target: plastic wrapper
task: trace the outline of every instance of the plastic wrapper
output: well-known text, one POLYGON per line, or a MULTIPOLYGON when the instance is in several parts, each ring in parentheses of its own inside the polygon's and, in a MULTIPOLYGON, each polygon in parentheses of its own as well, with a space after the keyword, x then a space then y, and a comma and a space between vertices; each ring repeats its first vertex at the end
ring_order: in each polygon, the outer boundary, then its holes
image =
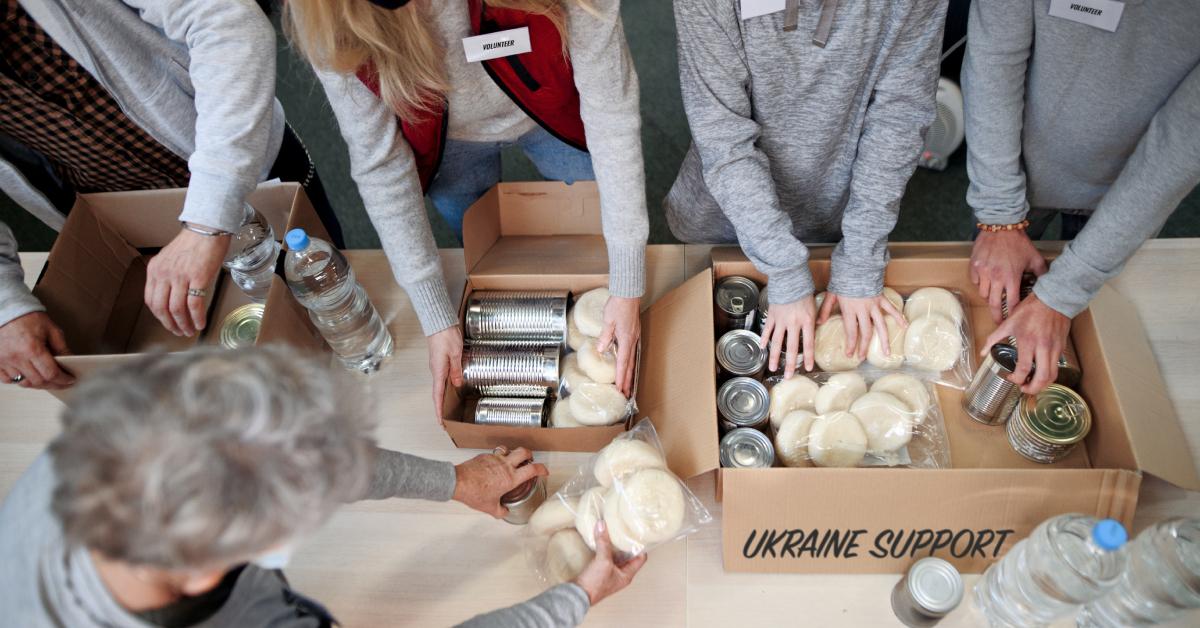
POLYGON ((771 422, 777 462, 783 466, 951 468, 950 449, 944 421, 932 383, 904 372, 882 374, 854 372, 830 373, 798 374, 785 383, 779 376, 766 380, 771 393, 771 422))
POLYGON ((615 554, 622 560, 647 552, 658 546, 688 536, 713 520, 711 514, 685 484, 667 468, 665 456, 650 419, 643 419, 581 465, 572 477, 534 513, 527 528, 525 554, 532 568, 543 581, 553 584, 573 579, 591 559, 594 548, 594 531, 597 520, 605 521, 615 554))
MULTIPOLYGON (((551 413, 550 425, 554 427, 569 427, 610 425, 620 423, 636 415, 637 366, 635 370, 633 395, 626 399, 611 382, 616 376, 606 371, 606 366, 615 366, 615 347, 611 347, 602 354, 595 353, 581 360, 582 354, 591 350, 596 339, 582 334, 576 329, 568 332, 569 339, 574 338, 564 349, 566 353, 560 361, 560 379, 551 413), (590 375, 598 375, 599 381, 595 378, 590 375)), ((568 321, 573 320, 574 309, 567 314, 568 321)))

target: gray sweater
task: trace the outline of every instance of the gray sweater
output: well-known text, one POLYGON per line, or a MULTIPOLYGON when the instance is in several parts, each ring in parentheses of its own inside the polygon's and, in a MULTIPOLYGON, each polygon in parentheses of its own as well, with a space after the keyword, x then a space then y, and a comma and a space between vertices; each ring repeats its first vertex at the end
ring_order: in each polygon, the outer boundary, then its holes
POLYGON ((980 223, 1011 224, 1023 220, 1030 206, 1092 215, 1089 223, 1033 288, 1040 300, 1071 318, 1083 310, 1105 282, 1114 277, 1142 243, 1157 233, 1178 204, 1200 180, 1200 5, 1194 0, 1127 0, 1116 33, 1049 15, 1050 0, 991 0, 972 2, 963 75, 970 184, 967 199, 980 223))
MULTIPOLYGON (((191 177, 181 219, 232 231, 239 226, 243 200, 268 173, 278 152, 284 132, 283 110, 275 97, 275 35, 269 20, 252 0, 23 0, 19 3, 50 37, 110 92, 127 116, 172 152, 187 158, 191 177)), ((0 223, 0 326, 21 315, 44 309, 23 284, 12 233, 0 223)), ((61 228, 63 218, 14 166, 0 159, 0 189, 52 228, 61 228)))
MULTIPOLYGON (((619 13, 619 0, 592 0, 594 15, 572 2, 566 3, 570 54, 581 102, 581 113, 600 193, 603 228, 609 260, 609 289, 615 296, 638 297, 645 291, 644 254, 648 231, 640 126, 637 76, 628 50, 619 13)), ((401 134, 395 113, 353 75, 317 71, 349 150, 352 175, 393 269, 394 278, 408 293, 426 336, 457 324, 429 224, 412 151, 401 134)), ((499 88, 481 72, 452 71, 467 64, 460 38, 469 35, 467 24, 456 10, 438 10, 434 16, 440 36, 446 39, 451 95, 481 90, 491 95, 479 99, 480 106, 494 106, 499 88)), ((459 98, 450 107, 463 116, 476 102, 459 98)), ((460 140, 472 137, 463 128, 452 127, 460 140)), ((496 130, 489 127, 478 138, 488 137, 496 130)), ((419 8, 433 11, 435 7, 422 3, 419 8)))
MULTIPOLYGON (((42 453, 16 483, 0 507, 0 599, 4 624, 26 628, 148 628, 147 624, 119 606, 100 579, 86 549, 65 544, 60 525, 51 510, 51 499, 56 482, 51 455, 42 453)), ((224 605, 197 628, 229 628, 247 626, 270 626, 274 628, 314 628, 320 624, 315 617, 299 615, 291 604, 285 603, 287 584, 278 574, 250 564, 244 568, 224 605)), ((379 449, 375 473, 365 498, 405 497, 445 501, 451 498, 455 483, 454 467, 448 462, 435 461, 379 449)), ((587 594, 575 584, 562 584, 516 606, 477 616, 462 625, 474 628, 544 628, 579 625, 590 606, 587 594)))
POLYGON ((739 242, 755 266, 769 278, 771 303, 790 303, 814 291, 805 242, 839 242, 833 253, 830 290, 852 298, 880 295, 887 260, 887 239, 897 220, 901 196, 917 162, 926 129, 932 122, 946 0, 860 0, 853 2, 800 0, 797 29, 784 32, 784 11, 742 20, 739 0, 674 0, 682 94, 694 144, 664 205, 674 235, 685 242, 739 242), (832 18, 825 48, 813 45, 823 10, 832 18))

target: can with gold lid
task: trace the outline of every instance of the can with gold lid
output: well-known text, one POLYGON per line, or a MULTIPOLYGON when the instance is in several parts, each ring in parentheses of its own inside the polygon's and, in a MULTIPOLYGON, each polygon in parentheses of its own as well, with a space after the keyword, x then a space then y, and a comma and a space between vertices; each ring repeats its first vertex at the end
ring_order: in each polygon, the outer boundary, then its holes
POLYGON ((265 308, 264 304, 258 303, 252 303, 237 308, 228 314, 222 321, 219 336, 219 341, 222 346, 229 349, 236 349, 255 345, 260 331, 265 308))
POLYGON ((1083 398, 1067 387, 1057 384, 1052 384, 1036 395, 1025 395, 1014 408, 1006 427, 1008 439, 1013 449, 1027 459, 1041 463, 1052 463, 1062 459, 1090 432, 1092 421, 1090 410, 1083 398))

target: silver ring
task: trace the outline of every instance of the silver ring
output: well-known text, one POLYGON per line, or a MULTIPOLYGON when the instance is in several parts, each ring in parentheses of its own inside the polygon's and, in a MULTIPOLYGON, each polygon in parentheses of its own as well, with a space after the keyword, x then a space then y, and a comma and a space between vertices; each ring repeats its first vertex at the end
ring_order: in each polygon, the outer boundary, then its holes
POLYGON ((507 447, 502 445, 494 448, 492 454, 500 456, 505 456, 510 453, 507 447))
POLYGON ((202 288, 188 288, 188 296, 203 298, 207 295, 207 291, 202 288))
POLYGON ((14 384, 16 384, 21 382, 26 378, 21 374, 17 374, 17 375, 10 378, 10 382, 14 384))

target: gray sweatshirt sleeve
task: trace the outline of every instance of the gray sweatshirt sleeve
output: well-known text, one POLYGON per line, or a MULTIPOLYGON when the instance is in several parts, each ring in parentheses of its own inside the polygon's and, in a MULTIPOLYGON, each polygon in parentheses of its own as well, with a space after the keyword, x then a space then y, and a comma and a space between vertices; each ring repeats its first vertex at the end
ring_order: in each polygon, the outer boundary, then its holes
POLYGON ((406 291, 418 316, 424 333, 428 336, 457 324, 457 313, 451 303, 435 242, 425 209, 422 191, 412 150, 401 134, 395 113, 354 76, 318 70, 317 75, 326 93, 349 151, 351 173, 370 219, 379 236, 396 280, 406 291))
POLYGON ((649 228, 645 191, 645 175, 642 149, 638 78, 628 48, 620 16, 620 0, 592 0, 590 11, 573 2, 567 4, 569 47, 576 85, 581 99, 580 110, 600 194, 603 228, 609 259, 609 291, 617 297, 641 297, 645 290, 645 249, 649 228))
POLYGON ((884 272, 888 261, 887 239, 896 223, 904 190, 915 169, 925 135, 936 114, 936 89, 939 70, 939 56, 947 7, 947 0, 925 0, 914 4, 911 10, 901 16, 903 23, 896 31, 897 39, 876 83, 867 110, 852 171, 848 200, 842 219, 842 238, 832 255, 829 291, 848 297, 866 297, 879 295, 883 287, 884 272))
POLYGON ((45 311, 44 307, 32 294, 24 282, 24 273, 19 259, 17 242, 10 228, 4 223, 0 221, 0 326, 26 314, 37 311, 45 311))
POLYGON ((188 160, 190 179, 181 219, 234 232, 240 225, 242 204, 258 183, 267 159, 275 104, 276 49, 274 28, 253 0, 227 0, 220 2, 205 0, 124 0, 126 4, 138 10, 143 20, 162 29, 169 38, 186 43, 190 56, 189 75, 194 88, 196 109, 195 148, 188 160))
POLYGON ((780 205, 767 155, 756 146, 761 127, 753 118, 750 78, 734 1, 674 0, 674 10, 677 30, 681 88, 685 110, 695 146, 700 157, 705 184, 735 229, 739 243, 755 266, 768 277, 771 303, 786 303, 798 300, 812 293, 815 287, 808 266, 808 248, 792 234, 792 221, 780 205))
POLYGON ((589 598, 582 588, 572 583, 564 583, 551 588, 528 601, 506 608, 479 615, 459 625, 459 628, 560 628, 577 626, 582 622, 590 606, 589 598))
POLYGON ((456 474, 454 465, 446 461, 436 461, 377 447, 375 451, 374 467, 366 493, 358 498, 372 500, 395 498, 422 499, 434 501, 448 501, 452 498, 456 484, 456 474))
POLYGON ((1107 280, 1114 278, 1146 239, 1154 236, 1188 193, 1200 183, 1200 66, 1192 69, 1153 118, 1118 177, 1101 200, 1086 226, 1051 265, 1048 272, 1037 280, 1034 290, 1040 300, 1064 315, 1074 317, 1084 309, 1107 280))
POLYGON ((1023 220, 1029 211, 1025 174, 1021 163, 1026 74, 1033 38, 1033 4, 1027 0, 989 0, 985 2, 972 2, 969 10, 968 35, 962 75, 967 145, 967 170, 970 181, 966 201, 973 210, 977 221, 987 224, 1014 224, 1023 220))

